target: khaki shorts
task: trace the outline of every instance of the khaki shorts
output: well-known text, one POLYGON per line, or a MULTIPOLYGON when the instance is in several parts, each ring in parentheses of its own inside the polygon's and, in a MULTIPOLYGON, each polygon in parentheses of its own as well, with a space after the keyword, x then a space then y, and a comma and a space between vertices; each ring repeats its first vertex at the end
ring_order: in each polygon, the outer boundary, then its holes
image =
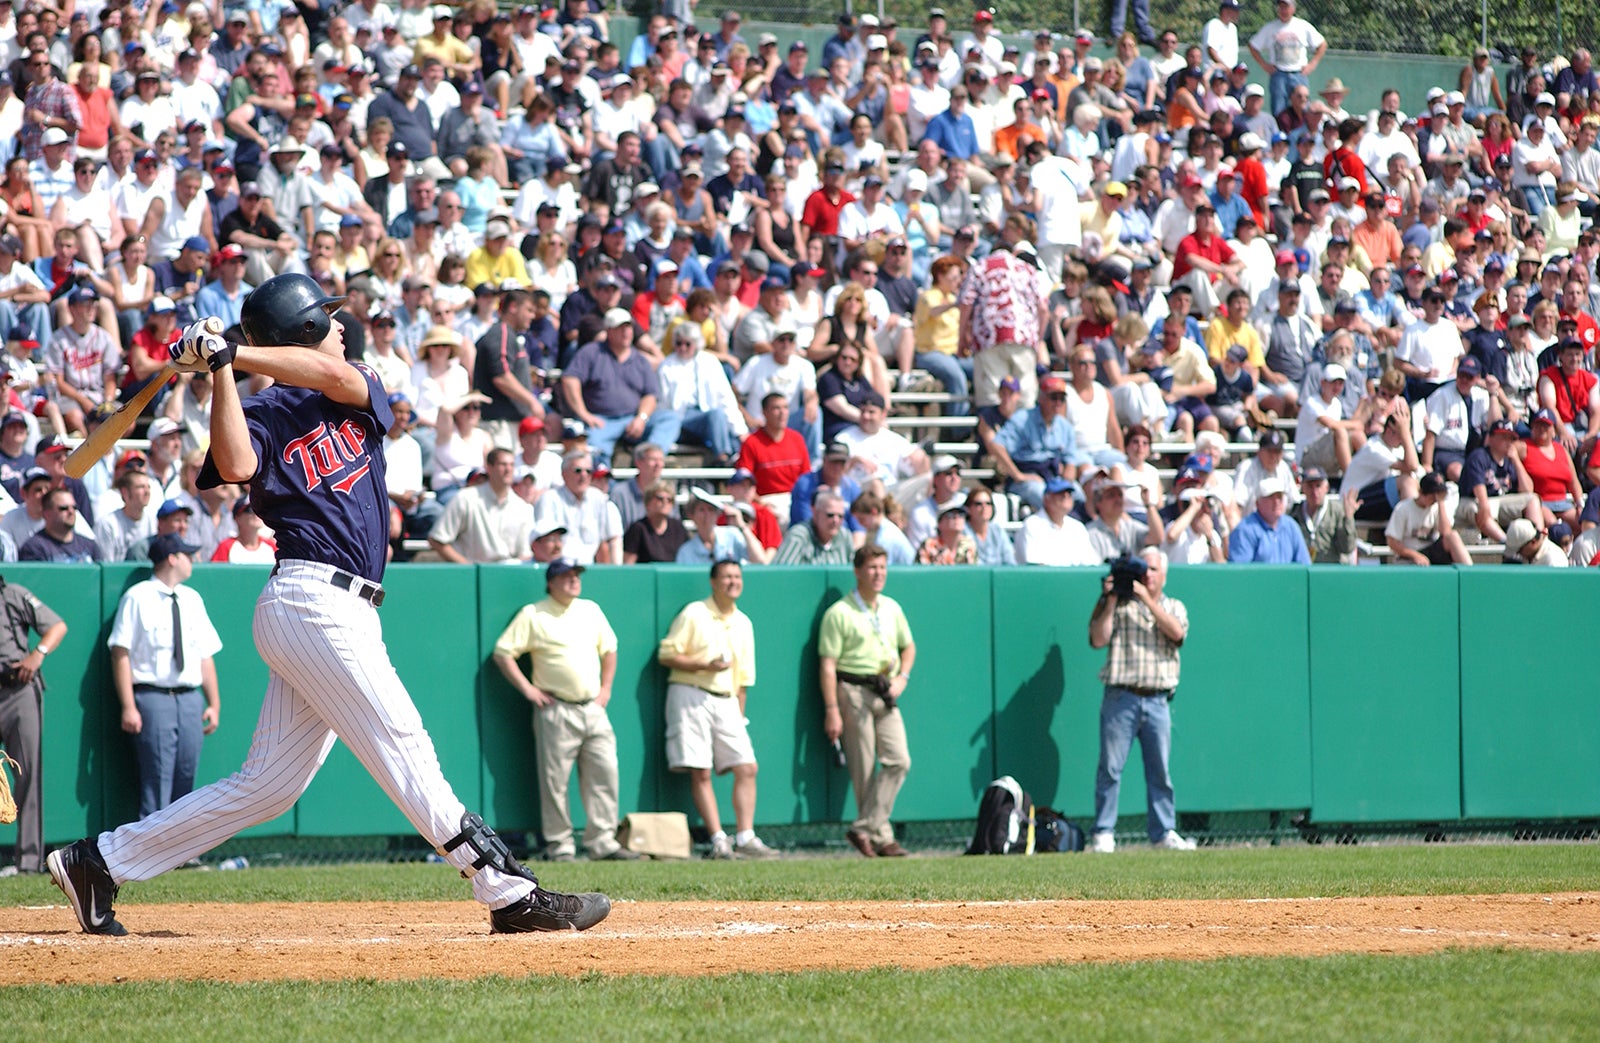
MULTIPOLYGON (((1528 504, 1535 501, 1535 493, 1516 493, 1488 498, 1489 511, 1503 530, 1519 517, 1523 517, 1528 504)), ((1456 527, 1477 530, 1477 501, 1468 490, 1463 490, 1457 509, 1455 520, 1456 527)))
POLYGON ((722 774, 739 765, 757 763, 745 721, 736 696, 717 696, 694 686, 675 683, 668 685, 665 713, 666 723, 666 748, 668 764, 672 770, 707 769, 722 774))

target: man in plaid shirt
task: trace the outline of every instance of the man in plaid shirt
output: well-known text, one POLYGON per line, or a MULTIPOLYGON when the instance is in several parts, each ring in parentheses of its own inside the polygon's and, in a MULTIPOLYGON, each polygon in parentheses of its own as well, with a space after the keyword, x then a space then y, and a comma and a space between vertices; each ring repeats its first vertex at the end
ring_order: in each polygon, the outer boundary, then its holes
POLYGON ((1139 739, 1144 759, 1148 803, 1147 832, 1154 846, 1171 850, 1193 850, 1196 845, 1176 832, 1174 795, 1169 773, 1170 727, 1169 703, 1179 680, 1180 650, 1189 629, 1185 604, 1162 593, 1167 573, 1167 555, 1149 546, 1140 552, 1148 570, 1142 580, 1134 581, 1132 600, 1123 600, 1112 592, 1112 576, 1106 576, 1089 624, 1090 647, 1110 649, 1100 676, 1105 686, 1100 723, 1101 744, 1095 791, 1096 819, 1090 850, 1105 853, 1114 851, 1121 774, 1136 735, 1139 739))
MULTIPOLYGON (((68 137, 69 143, 75 140, 82 121, 82 113, 75 93, 71 87, 56 78, 47 52, 37 51, 28 53, 27 66, 34 79, 26 94, 23 124, 19 134, 20 153, 31 162, 43 157, 43 137, 47 129, 59 127, 68 137)), ((71 161, 75 150, 69 145, 67 160, 71 161)))

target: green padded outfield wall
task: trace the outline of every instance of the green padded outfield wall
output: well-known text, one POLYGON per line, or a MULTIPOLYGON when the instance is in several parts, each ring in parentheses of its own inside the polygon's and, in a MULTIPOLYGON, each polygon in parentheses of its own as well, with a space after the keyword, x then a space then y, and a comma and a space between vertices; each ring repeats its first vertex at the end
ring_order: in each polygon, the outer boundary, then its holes
MULTIPOLYGON (((1550 569, 1177 568, 1169 588, 1188 605, 1192 628, 1174 712, 1173 772, 1181 812, 1309 809, 1320 824, 1600 816, 1600 695, 1583 679, 1582 625, 1600 606, 1600 572, 1550 569)), ((1086 647, 1086 620, 1099 586, 1100 570, 896 569, 887 589, 904 604, 919 646, 919 661, 904 703, 914 765, 896 812, 907 820, 971 818, 984 785, 998 774, 1014 774, 1039 800, 1082 820, 1092 811, 1102 655, 1086 647)), ((537 830, 530 707, 512 693, 489 660, 494 641, 519 607, 544 595, 541 573, 528 567, 416 565, 391 568, 383 617, 390 654, 437 745, 443 770, 463 801, 507 831, 537 830)), ((104 645, 120 593, 146 574, 137 567, 12 566, 2 574, 33 589, 69 622, 69 637, 46 664, 44 794, 46 837, 56 843, 127 820, 136 807, 131 741, 120 731, 104 645)), ((845 821, 855 813, 843 771, 832 766, 821 730, 814 645, 821 614, 852 585, 845 569, 750 568, 742 606, 757 624, 758 679, 747 708, 761 769, 757 821, 770 824, 845 821)), ((603 606, 621 641, 611 715, 618 736, 622 810, 692 809, 684 779, 664 769, 662 708, 666 674, 655 662, 656 644, 682 605, 709 592, 704 568, 593 568, 584 591, 603 606)), ((247 751, 267 676, 250 636, 250 617, 266 568, 207 566, 193 578, 221 632, 222 728, 207 741, 199 770, 202 784, 237 769, 247 751)), ((341 743, 295 809, 254 832, 321 836, 407 834, 410 827, 341 743)), ((1143 815, 1142 775, 1135 756, 1125 777, 1120 811, 1143 815)))

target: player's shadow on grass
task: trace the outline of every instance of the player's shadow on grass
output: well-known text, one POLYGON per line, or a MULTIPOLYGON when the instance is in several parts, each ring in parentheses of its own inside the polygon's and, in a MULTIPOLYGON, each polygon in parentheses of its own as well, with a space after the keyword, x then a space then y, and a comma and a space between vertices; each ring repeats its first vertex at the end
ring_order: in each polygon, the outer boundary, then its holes
POLYGON ((972 735, 969 743, 980 746, 971 774, 974 791, 980 793, 995 777, 1010 774, 1030 793, 1037 804, 1054 806, 1061 773, 1061 756, 1052 733, 1053 717, 1063 698, 1065 681, 1063 656, 1059 644, 1051 643, 1039 668, 1019 685, 991 722, 986 721, 972 735))

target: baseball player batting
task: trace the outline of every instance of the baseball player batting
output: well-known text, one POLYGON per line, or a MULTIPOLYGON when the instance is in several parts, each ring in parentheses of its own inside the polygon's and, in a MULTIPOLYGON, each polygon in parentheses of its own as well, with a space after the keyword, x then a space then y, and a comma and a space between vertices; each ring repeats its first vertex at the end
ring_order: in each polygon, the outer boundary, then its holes
POLYGON ((170 350, 178 368, 215 374, 210 449, 198 481, 201 488, 248 482, 252 506, 276 532, 279 560, 255 607, 255 643, 271 674, 249 756, 240 770, 146 818, 51 853, 46 861, 53 880, 67 895, 85 933, 126 935, 112 905, 121 883, 149 879, 217 846, 242 830, 287 811, 313 779, 337 739, 342 738, 414 827, 471 881, 475 897, 489 907, 493 933, 586 930, 609 915, 610 899, 597 893, 571 895, 545 890, 478 815, 467 812, 442 775, 431 739, 387 654, 376 609, 383 602, 388 516, 382 439, 392 420, 382 385, 371 369, 344 361, 341 325, 330 318, 345 298, 328 298, 306 275, 288 274, 269 279, 246 297, 241 310, 245 345, 233 345, 196 322, 170 350), (275 385, 241 404, 234 368, 272 378, 275 385))

